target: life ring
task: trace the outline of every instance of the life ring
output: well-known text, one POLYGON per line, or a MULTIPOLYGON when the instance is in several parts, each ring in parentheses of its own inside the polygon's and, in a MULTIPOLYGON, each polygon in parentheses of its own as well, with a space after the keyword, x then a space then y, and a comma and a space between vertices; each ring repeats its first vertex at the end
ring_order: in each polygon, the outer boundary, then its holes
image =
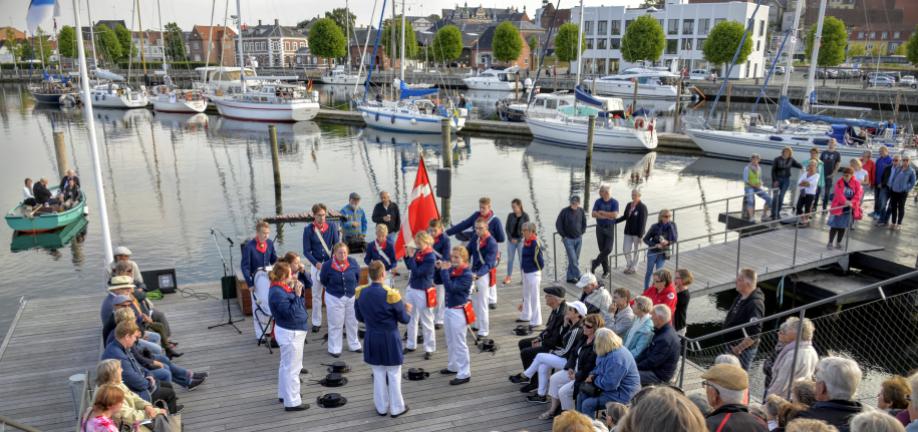
POLYGON ((636 129, 642 129, 644 125, 644 118, 642 117, 637 117, 636 119, 635 117, 634 124, 636 129))
POLYGON ((191 93, 185 93, 185 100, 191 102, 193 97, 191 93))

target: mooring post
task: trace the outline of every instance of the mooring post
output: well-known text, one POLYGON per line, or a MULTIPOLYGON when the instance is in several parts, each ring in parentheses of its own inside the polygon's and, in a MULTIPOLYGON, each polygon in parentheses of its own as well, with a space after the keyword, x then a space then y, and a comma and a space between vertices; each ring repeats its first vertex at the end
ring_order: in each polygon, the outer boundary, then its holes
POLYGON ((588 207, 590 200, 590 184, 591 178, 592 158, 594 142, 595 125, 596 119, 596 115, 590 115, 588 118, 588 124, 587 145, 585 161, 584 194, 584 198, 582 202, 584 207, 588 207))
MULTIPOLYGON (((451 129, 450 118, 445 118, 441 120, 441 129, 442 139, 441 143, 442 165, 443 169, 448 170, 449 175, 451 176, 452 161, 451 134, 451 129)), ((441 222, 446 226, 450 220, 450 198, 444 196, 441 200, 441 222)))
POLYGON ((63 132, 59 131, 53 132, 53 137, 55 153, 59 175, 60 177, 64 177, 68 168, 66 147, 63 132))

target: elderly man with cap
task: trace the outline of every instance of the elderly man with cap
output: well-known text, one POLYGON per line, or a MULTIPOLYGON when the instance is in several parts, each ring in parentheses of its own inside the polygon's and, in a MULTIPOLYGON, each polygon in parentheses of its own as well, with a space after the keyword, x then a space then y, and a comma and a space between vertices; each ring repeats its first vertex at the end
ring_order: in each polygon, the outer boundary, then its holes
POLYGON ((367 219, 365 212, 359 205, 361 197, 358 193, 352 192, 349 196, 348 204, 343 207, 340 211, 343 221, 342 225, 343 241, 348 244, 356 243, 364 241, 368 226, 367 219))
MULTIPOLYGON (((529 368, 537 354, 547 352, 560 346, 562 342, 563 328, 568 306, 565 300, 564 288, 557 286, 550 286, 543 289, 545 302, 551 310, 545 327, 536 337, 521 339, 518 343, 523 368, 529 368)), ((520 390, 527 392, 535 389, 537 380, 534 375, 530 380, 530 385, 524 387, 520 390)))
POLYGON ((707 401, 713 410, 705 417, 709 431, 732 432, 765 432, 769 430, 765 421, 756 415, 750 414, 745 401, 748 388, 748 376, 745 370, 736 365, 728 364, 716 364, 702 375, 702 384, 705 389, 707 401))
POLYGON ((114 259, 110 264, 108 269, 107 269, 109 277, 113 276, 116 264, 119 262, 129 262, 133 268, 134 282, 144 283, 142 275, 138 266, 135 261, 131 260, 132 253, 130 249, 124 246, 118 246, 113 250, 114 259))
POLYGON ((582 294, 580 300, 588 307, 588 313, 597 313, 601 315, 605 322, 614 322, 614 317, 610 312, 613 301, 612 297, 609 292, 597 279, 593 273, 584 273, 576 285, 578 288, 582 289, 582 294))
POLYGON ((114 330, 116 323, 113 314, 118 307, 130 307, 133 311, 136 318, 135 322, 142 331, 142 338, 137 341, 140 346, 149 350, 154 354, 168 354, 174 357, 180 357, 183 353, 176 353, 170 348, 163 348, 162 343, 162 337, 158 332, 147 330, 147 324, 152 323, 152 319, 143 313, 138 301, 133 294, 135 287, 130 276, 113 276, 108 286, 109 295, 103 303, 102 312, 109 312, 102 317, 103 327, 103 338, 107 337, 109 331, 114 330))
POLYGON ((652 307, 651 318, 654 329, 654 333, 649 346, 635 358, 641 378, 641 385, 644 386, 661 383, 667 383, 671 380, 675 373, 680 354, 681 344, 680 338, 670 324, 672 313, 669 307, 663 304, 659 304, 652 307))
POLYGON ((556 220, 556 231, 561 235, 567 258, 568 264, 566 276, 567 283, 576 283, 579 279, 581 275, 579 268, 579 259, 582 243, 582 237, 586 230, 587 221, 585 213, 580 204, 580 197, 574 194, 569 201, 570 205, 561 210, 556 220))

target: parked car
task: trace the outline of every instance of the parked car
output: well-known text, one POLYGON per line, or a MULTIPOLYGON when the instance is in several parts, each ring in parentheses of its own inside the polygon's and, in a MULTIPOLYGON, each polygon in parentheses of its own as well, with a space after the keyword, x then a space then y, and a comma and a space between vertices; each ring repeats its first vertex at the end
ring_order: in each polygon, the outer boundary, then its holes
POLYGON ((893 87, 895 84, 895 79, 889 76, 883 75, 876 75, 868 80, 869 85, 873 87, 893 87))
POLYGON ((918 88, 918 82, 914 76, 910 75, 905 75, 900 78, 899 85, 914 88, 912 89, 918 88))
POLYGON ((689 80, 698 80, 700 81, 708 79, 709 75, 708 71, 704 69, 695 69, 690 71, 689 80))
POLYGON ((784 75, 786 72, 786 68, 783 66, 776 66, 774 72, 775 74, 780 75, 784 75))

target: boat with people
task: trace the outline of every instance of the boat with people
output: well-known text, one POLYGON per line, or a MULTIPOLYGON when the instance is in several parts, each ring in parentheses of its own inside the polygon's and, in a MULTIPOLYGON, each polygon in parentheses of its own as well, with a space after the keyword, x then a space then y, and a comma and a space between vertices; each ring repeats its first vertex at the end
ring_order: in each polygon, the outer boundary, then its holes
POLYGON ((637 82, 637 98, 676 99, 679 93, 677 86, 679 85, 680 75, 672 72, 643 68, 629 68, 619 74, 606 76, 585 80, 585 86, 593 90, 593 94, 624 97, 632 97, 634 93, 634 87, 637 82))
POLYGON ((531 87, 531 80, 528 79, 521 81, 519 74, 519 67, 515 66, 511 66, 504 69, 489 68, 475 75, 461 79, 469 89, 478 90, 489 90, 508 91, 521 90, 531 87))
MULTIPOLYGON (((5 217, 7 225, 15 231, 30 233, 37 233, 49 231, 68 226, 84 216, 86 198, 84 194, 80 194, 80 199, 67 209, 52 206, 30 205, 24 200, 8 211, 5 217)), ((49 189, 53 196, 57 195, 58 188, 49 189)))
POLYGON ((56 105, 61 104, 61 101, 67 98, 78 98, 78 89, 73 86, 71 77, 63 75, 51 75, 44 71, 42 82, 28 85, 28 90, 34 99, 41 104, 51 104, 56 105))

